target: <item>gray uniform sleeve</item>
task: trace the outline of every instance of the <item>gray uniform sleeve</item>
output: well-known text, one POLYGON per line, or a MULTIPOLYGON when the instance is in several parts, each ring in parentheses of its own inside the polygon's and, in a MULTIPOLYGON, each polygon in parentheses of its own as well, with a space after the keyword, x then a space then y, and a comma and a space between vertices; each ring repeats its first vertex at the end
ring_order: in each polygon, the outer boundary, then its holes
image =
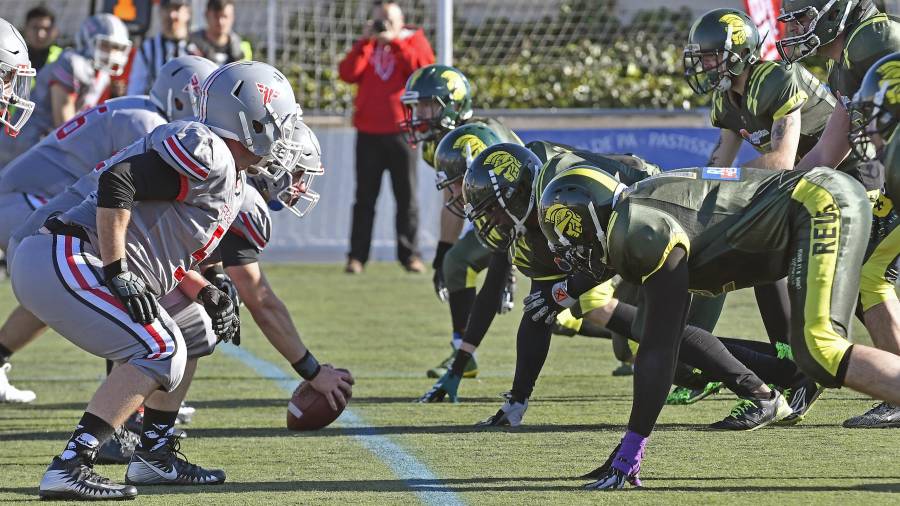
POLYGON ((256 189, 248 185, 245 189, 246 194, 240 211, 228 231, 243 238, 257 251, 261 253, 270 240, 272 227, 268 206, 256 189))

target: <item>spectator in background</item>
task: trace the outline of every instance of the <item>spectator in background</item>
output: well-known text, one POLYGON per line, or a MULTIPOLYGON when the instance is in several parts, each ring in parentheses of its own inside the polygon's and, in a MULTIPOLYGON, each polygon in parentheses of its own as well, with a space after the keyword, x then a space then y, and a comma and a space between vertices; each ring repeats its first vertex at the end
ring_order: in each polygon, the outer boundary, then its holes
POLYGON ((128 80, 127 95, 146 95, 155 79, 158 71, 166 62, 177 57, 192 54, 198 54, 197 49, 188 40, 191 14, 190 5, 190 0, 159 0, 159 10, 161 26, 161 33, 149 38, 145 39, 135 54, 128 80))
POLYGON ((25 24, 23 35, 28 47, 28 53, 32 67, 36 70, 40 70, 44 65, 57 60, 63 49, 55 44, 59 32, 55 24, 55 14, 43 5, 31 9, 26 13, 25 24))
POLYGON ((358 84, 353 122, 357 130, 356 151, 356 190, 351 233, 351 244, 345 271, 349 273, 360 273, 369 256, 376 200, 380 191, 383 170, 389 171, 397 207, 396 222, 397 250, 398 259, 407 271, 419 273, 425 270, 417 249, 418 213, 416 191, 416 153, 406 140, 399 126, 404 118, 404 109, 399 99, 408 78, 417 68, 434 63, 434 53, 422 30, 411 26, 405 26, 402 11, 396 2, 375 2, 371 18, 365 26, 363 34, 339 65, 340 78, 345 82, 358 84))
POLYGON ((191 35, 190 40, 196 47, 200 55, 209 59, 221 66, 228 63, 241 60, 252 60, 252 49, 251 44, 232 31, 235 18, 235 6, 233 0, 208 0, 205 14, 206 28, 195 31, 191 35))

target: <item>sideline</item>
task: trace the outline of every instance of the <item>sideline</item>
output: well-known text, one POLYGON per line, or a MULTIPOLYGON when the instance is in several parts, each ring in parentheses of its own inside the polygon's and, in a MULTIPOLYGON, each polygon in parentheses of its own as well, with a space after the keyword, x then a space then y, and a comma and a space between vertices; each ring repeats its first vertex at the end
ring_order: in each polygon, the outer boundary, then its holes
MULTIPOLYGON (((465 505, 459 496, 445 485, 422 463, 388 438, 377 434, 377 429, 372 429, 372 434, 356 434, 351 436, 389 467, 398 478, 402 479, 423 503, 430 506, 448 505, 453 506, 465 505)), ((277 366, 256 356, 242 348, 222 343, 216 349, 243 363, 255 371, 260 376, 271 379, 290 395, 298 382, 297 378, 287 375, 277 366)), ((358 428, 370 427, 364 420, 347 408, 337 421, 341 427, 358 428)))

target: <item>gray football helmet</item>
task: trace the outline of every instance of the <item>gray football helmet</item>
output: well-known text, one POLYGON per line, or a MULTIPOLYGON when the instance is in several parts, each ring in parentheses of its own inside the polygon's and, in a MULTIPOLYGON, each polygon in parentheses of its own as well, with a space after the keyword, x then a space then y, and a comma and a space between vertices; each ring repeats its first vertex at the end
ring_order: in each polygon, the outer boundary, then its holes
POLYGON ((161 67, 149 92, 150 100, 163 112, 169 121, 175 121, 195 116, 197 103, 202 82, 219 67, 213 62, 203 57, 189 55, 178 57, 169 61, 161 67))
POLYGON ((2 82, 2 94, 0 94, 0 121, 4 126, 7 134, 14 137, 18 134, 30 117, 36 104, 29 100, 31 89, 36 72, 31 66, 25 41, 16 28, 4 19, 0 18, 0 82, 2 82))
POLYGON ((319 142, 314 132, 305 123, 300 122, 293 131, 291 141, 300 147, 300 154, 293 168, 275 167, 277 162, 273 161, 261 168, 255 166, 251 171, 255 186, 268 197, 270 207, 276 210, 286 208, 298 217, 302 218, 309 214, 320 199, 320 195, 311 189, 313 181, 317 176, 324 175, 324 169, 321 162, 321 150, 319 142), (269 173, 262 174, 263 170, 269 173))
POLYGON ((81 25, 75 37, 76 49, 78 53, 91 60, 95 69, 107 72, 112 76, 121 76, 127 64, 132 44, 129 38, 128 29, 122 21, 112 14, 102 13, 87 18, 81 25))
POLYGON ((262 158, 256 165, 261 175, 275 177, 288 168, 295 167, 301 156, 301 146, 293 140, 294 131, 302 122, 302 110, 296 102, 293 90, 287 78, 275 68, 265 63, 253 61, 241 61, 225 65, 213 72, 204 82, 201 87, 198 115, 199 120, 221 137, 238 141, 254 154, 262 158))

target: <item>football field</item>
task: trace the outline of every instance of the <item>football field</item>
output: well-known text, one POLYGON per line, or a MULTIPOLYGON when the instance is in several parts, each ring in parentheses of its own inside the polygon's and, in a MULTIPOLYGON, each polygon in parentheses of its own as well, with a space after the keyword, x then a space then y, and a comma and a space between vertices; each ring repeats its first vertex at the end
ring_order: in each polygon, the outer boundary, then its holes
MULTIPOLYGON (((352 402, 338 423, 315 433, 292 433, 285 430, 286 404, 297 375, 267 342, 245 310, 242 348, 225 347, 201 362, 187 402, 198 409, 181 448, 191 462, 226 470, 228 483, 215 487, 139 487, 138 504, 449 504, 746 504, 900 504, 900 430, 842 430, 840 422, 869 408, 873 401, 850 391, 826 391, 801 425, 746 433, 706 432, 705 426, 726 416, 736 397, 724 392, 694 405, 665 407, 642 464, 643 491, 585 492, 578 488, 587 481, 575 478, 602 463, 624 433, 631 402, 631 378, 614 378, 609 374, 616 365, 609 340, 556 337, 522 427, 505 430, 475 430, 472 424, 493 414, 503 402, 498 394, 510 389, 515 357, 515 333, 528 283, 520 279, 514 313, 497 317, 477 356, 481 372, 477 380, 462 380, 460 404, 419 405, 411 402, 434 383, 423 374, 449 353, 449 313, 432 292, 430 276, 407 275, 395 264, 371 264, 363 276, 347 276, 336 264, 267 265, 268 276, 290 309, 308 345, 321 361, 350 369, 356 378, 352 402)), ((104 372, 104 364, 53 333, 13 357, 12 384, 36 391, 39 400, 28 406, 0 405, 0 502, 16 504, 37 501, 37 484, 52 456, 60 451, 104 372)), ((766 338, 750 291, 732 294, 715 333, 731 337, 766 338)), ((0 284, 0 313, 5 316, 14 302, 8 281, 0 284)), ((100 466, 100 471, 112 479, 123 480, 125 466, 100 466)), ((854 332, 859 341, 869 340, 858 326, 854 332)))

